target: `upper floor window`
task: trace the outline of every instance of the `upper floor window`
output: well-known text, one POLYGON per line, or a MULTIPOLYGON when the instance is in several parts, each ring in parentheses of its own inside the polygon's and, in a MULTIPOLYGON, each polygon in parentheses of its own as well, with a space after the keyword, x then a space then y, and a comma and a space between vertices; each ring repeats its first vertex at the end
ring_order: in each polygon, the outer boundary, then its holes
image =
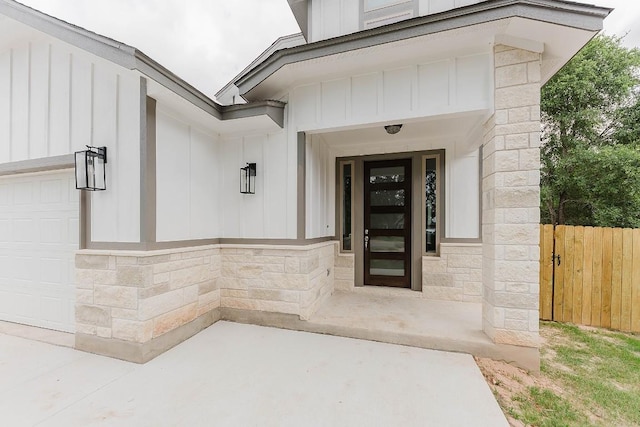
POLYGON ((380 9, 404 3, 412 3, 412 0, 364 0, 364 11, 369 12, 380 9))
POLYGON ((418 0, 361 0, 361 20, 360 25, 361 29, 369 29, 397 22, 418 16, 418 0))

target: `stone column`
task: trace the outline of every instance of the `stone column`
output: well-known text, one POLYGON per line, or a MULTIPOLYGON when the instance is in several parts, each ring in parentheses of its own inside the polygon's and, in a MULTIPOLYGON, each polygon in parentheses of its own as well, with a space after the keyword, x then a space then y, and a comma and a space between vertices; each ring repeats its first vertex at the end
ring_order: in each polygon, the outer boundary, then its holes
POLYGON ((494 48, 495 70, 495 113, 487 122, 484 129, 482 194, 483 200, 482 228, 483 244, 483 330, 495 343, 532 347, 537 347, 539 339, 539 242, 540 124, 541 54, 524 50, 499 45, 494 48))

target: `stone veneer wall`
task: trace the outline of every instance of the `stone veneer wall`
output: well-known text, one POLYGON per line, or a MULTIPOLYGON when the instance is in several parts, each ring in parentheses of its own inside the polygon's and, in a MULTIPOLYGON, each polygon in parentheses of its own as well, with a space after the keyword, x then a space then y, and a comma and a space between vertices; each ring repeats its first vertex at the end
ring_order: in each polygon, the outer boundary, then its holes
POLYGON ((241 246, 224 246, 222 250, 222 276, 220 280, 221 294, 221 307, 226 308, 294 314, 304 320, 308 319, 320 303, 333 292, 334 270, 334 259, 338 244, 332 241, 313 245, 297 247, 257 246, 253 247, 241 246))
POLYGON ((220 318, 220 308, 228 308, 297 315, 306 321, 333 291, 335 253, 337 248, 336 241, 297 247, 227 245, 145 252, 119 251, 80 251, 76 257, 76 281, 77 287, 76 310, 76 348, 138 362, 147 361, 215 322, 220 318))
POLYGON ((429 299, 472 302, 482 302, 482 244, 462 244, 440 243, 440 256, 422 256, 422 292, 424 297, 429 299))
POLYGON ((335 289, 344 291, 348 291, 353 289, 355 285, 355 257, 353 253, 341 253, 336 249, 335 264, 335 289))
POLYGON ((76 256, 76 348, 92 351, 141 362, 151 358, 181 341, 169 337, 164 344, 157 341, 167 334, 194 322, 192 334, 216 321, 217 311, 220 305, 220 292, 217 280, 221 273, 221 260, 220 249, 216 247, 204 247, 162 251, 145 252, 137 251, 80 251, 76 256))
MULTIPOLYGON (((417 295, 428 299, 473 302, 482 302, 482 244, 463 244, 441 243, 439 256, 422 256, 422 293, 417 295)), ((335 261, 335 289, 343 291, 355 291, 355 276, 354 255, 350 253, 341 253, 337 250, 335 261)))
POLYGON ((485 124, 483 158, 483 330, 497 343, 537 347, 539 339, 539 244, 540 124, 541 54, 499 45, 494 47, 495 81, 495 113, 485 124))

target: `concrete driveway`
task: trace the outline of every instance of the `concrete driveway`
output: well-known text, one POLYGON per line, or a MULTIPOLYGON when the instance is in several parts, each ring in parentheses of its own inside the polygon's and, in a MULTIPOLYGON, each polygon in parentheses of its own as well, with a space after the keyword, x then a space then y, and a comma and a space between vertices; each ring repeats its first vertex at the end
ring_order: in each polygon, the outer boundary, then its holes
POLYGON ((0 334, 0 426, 13 426, 223 426, 506 426, 507 422, 471 356, 330 336, 224 322, 219 322, 145 365, 138 365, 81 352, 67 348, 0 334))

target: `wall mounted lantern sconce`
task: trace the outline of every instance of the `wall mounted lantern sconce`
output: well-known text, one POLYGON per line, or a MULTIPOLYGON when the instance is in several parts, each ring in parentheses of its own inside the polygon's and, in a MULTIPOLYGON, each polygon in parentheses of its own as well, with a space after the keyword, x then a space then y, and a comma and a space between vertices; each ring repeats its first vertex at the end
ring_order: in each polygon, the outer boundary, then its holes
POLYGON ((75 153, 75 167, 76 189, 90 191, 99 191, 106 190, 106 175, 107 151, 107 147, 95 147, 87 146, 88 149, 84 151, 79 151, 75 153))
POLYGON ((393 135, 399 133, 403 126, 402 124, 393 124, 395 125, 390 125, 384 126, 384 128, 388 134, 393 135))
POLYGON ((243 194, 255 194, 256 163, 247 163, 246 166, 240 169, 240 192, 243 194))

